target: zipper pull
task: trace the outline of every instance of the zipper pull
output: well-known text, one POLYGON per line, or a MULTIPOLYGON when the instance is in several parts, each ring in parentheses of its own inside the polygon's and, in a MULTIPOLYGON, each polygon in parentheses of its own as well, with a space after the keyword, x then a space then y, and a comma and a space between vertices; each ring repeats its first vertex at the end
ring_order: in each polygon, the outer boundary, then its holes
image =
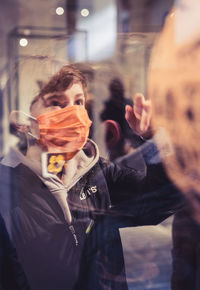
POLYGON ((86 234, 89 234, 93 225, 94 225, 94 220, 91 220, 86 230, 86 234))

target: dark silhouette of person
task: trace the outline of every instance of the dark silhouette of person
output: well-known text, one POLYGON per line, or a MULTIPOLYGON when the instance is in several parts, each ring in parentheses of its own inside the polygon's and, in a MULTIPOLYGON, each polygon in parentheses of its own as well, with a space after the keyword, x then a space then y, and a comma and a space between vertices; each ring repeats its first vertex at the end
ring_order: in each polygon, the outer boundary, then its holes
POLYGON ((109 155, 109 160, 115 160, 117 157, 122 156, 128 153, 132 147, 137 147, 142 142, 137 135, 133 133, 128 124, 125 118, 125 109, 126 105, 133 105, 132 101, 125 97, 125 93, 124 88, 122 81, 118 78, 113 78, 109 85, 109 90, 110 94, 109 99, 105 101, 103 110, 100 115, 100 119, 105 122, 106 130, 105 139, 106 145, 109 155))

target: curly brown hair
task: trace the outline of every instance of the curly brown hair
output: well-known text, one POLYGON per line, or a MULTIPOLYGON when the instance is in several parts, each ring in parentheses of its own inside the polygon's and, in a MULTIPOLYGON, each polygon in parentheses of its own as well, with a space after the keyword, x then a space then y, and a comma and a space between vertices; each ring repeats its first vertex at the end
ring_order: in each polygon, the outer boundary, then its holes
POLYGON ((83 73, 78 69, 78 65, 74 64, 69 64, 71 65, 66 65, 61 68, 56 74, 52 76, 48 83, 42 88, 39 94, 35 97, 31 103, 30 108, 31 109, 34 103, 35 103, 41 98, 42 100, 45 94, 51 93, 65 90, 75 83, 81 83, 83 90, 85 98, 86 98, 87 92, 87 80, 83 73))

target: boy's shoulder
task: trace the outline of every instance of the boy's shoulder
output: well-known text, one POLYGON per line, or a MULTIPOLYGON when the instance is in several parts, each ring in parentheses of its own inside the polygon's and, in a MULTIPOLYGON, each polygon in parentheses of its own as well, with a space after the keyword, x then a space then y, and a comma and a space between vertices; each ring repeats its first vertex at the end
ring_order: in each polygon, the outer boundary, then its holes
POLYGON ((99 161, 98 161, 100 165, 104 167, 109 166, 111 166, 113 163, 107 159, 103 157, 100 156, 99 159, 99 161))

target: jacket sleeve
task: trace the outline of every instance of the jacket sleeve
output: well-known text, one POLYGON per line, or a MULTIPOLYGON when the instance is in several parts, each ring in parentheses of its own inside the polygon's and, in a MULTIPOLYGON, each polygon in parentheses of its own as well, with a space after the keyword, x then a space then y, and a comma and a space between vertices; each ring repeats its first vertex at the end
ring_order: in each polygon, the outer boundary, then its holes
POLYGON ((107 182, 111 203, 111 207, 110 214, 114 216, 121 216, 120 226, 152 225, 158 224, 171 215, 183 207, 184 203, 184 198, 183 196, 172 182, 168 178, 162 164, 161 163, 157 164, 148 165, 145 173, 129 168, 122 168, 115 164, 110 163, 103 167, 104 174, 107 182))
POLYGON ((1 260, 2 266, 2 278, 1 276, 2 281, 1 282, 3 286, 3 289, 8 290, 30 290, 30 288, 28 284, 26 276, 18 260, 16 250, 12 244, 11 240, 10 239, 3 219, 0 214, 0 235, 1 243, 0 247, 1 255, 4 258, 1 260))

